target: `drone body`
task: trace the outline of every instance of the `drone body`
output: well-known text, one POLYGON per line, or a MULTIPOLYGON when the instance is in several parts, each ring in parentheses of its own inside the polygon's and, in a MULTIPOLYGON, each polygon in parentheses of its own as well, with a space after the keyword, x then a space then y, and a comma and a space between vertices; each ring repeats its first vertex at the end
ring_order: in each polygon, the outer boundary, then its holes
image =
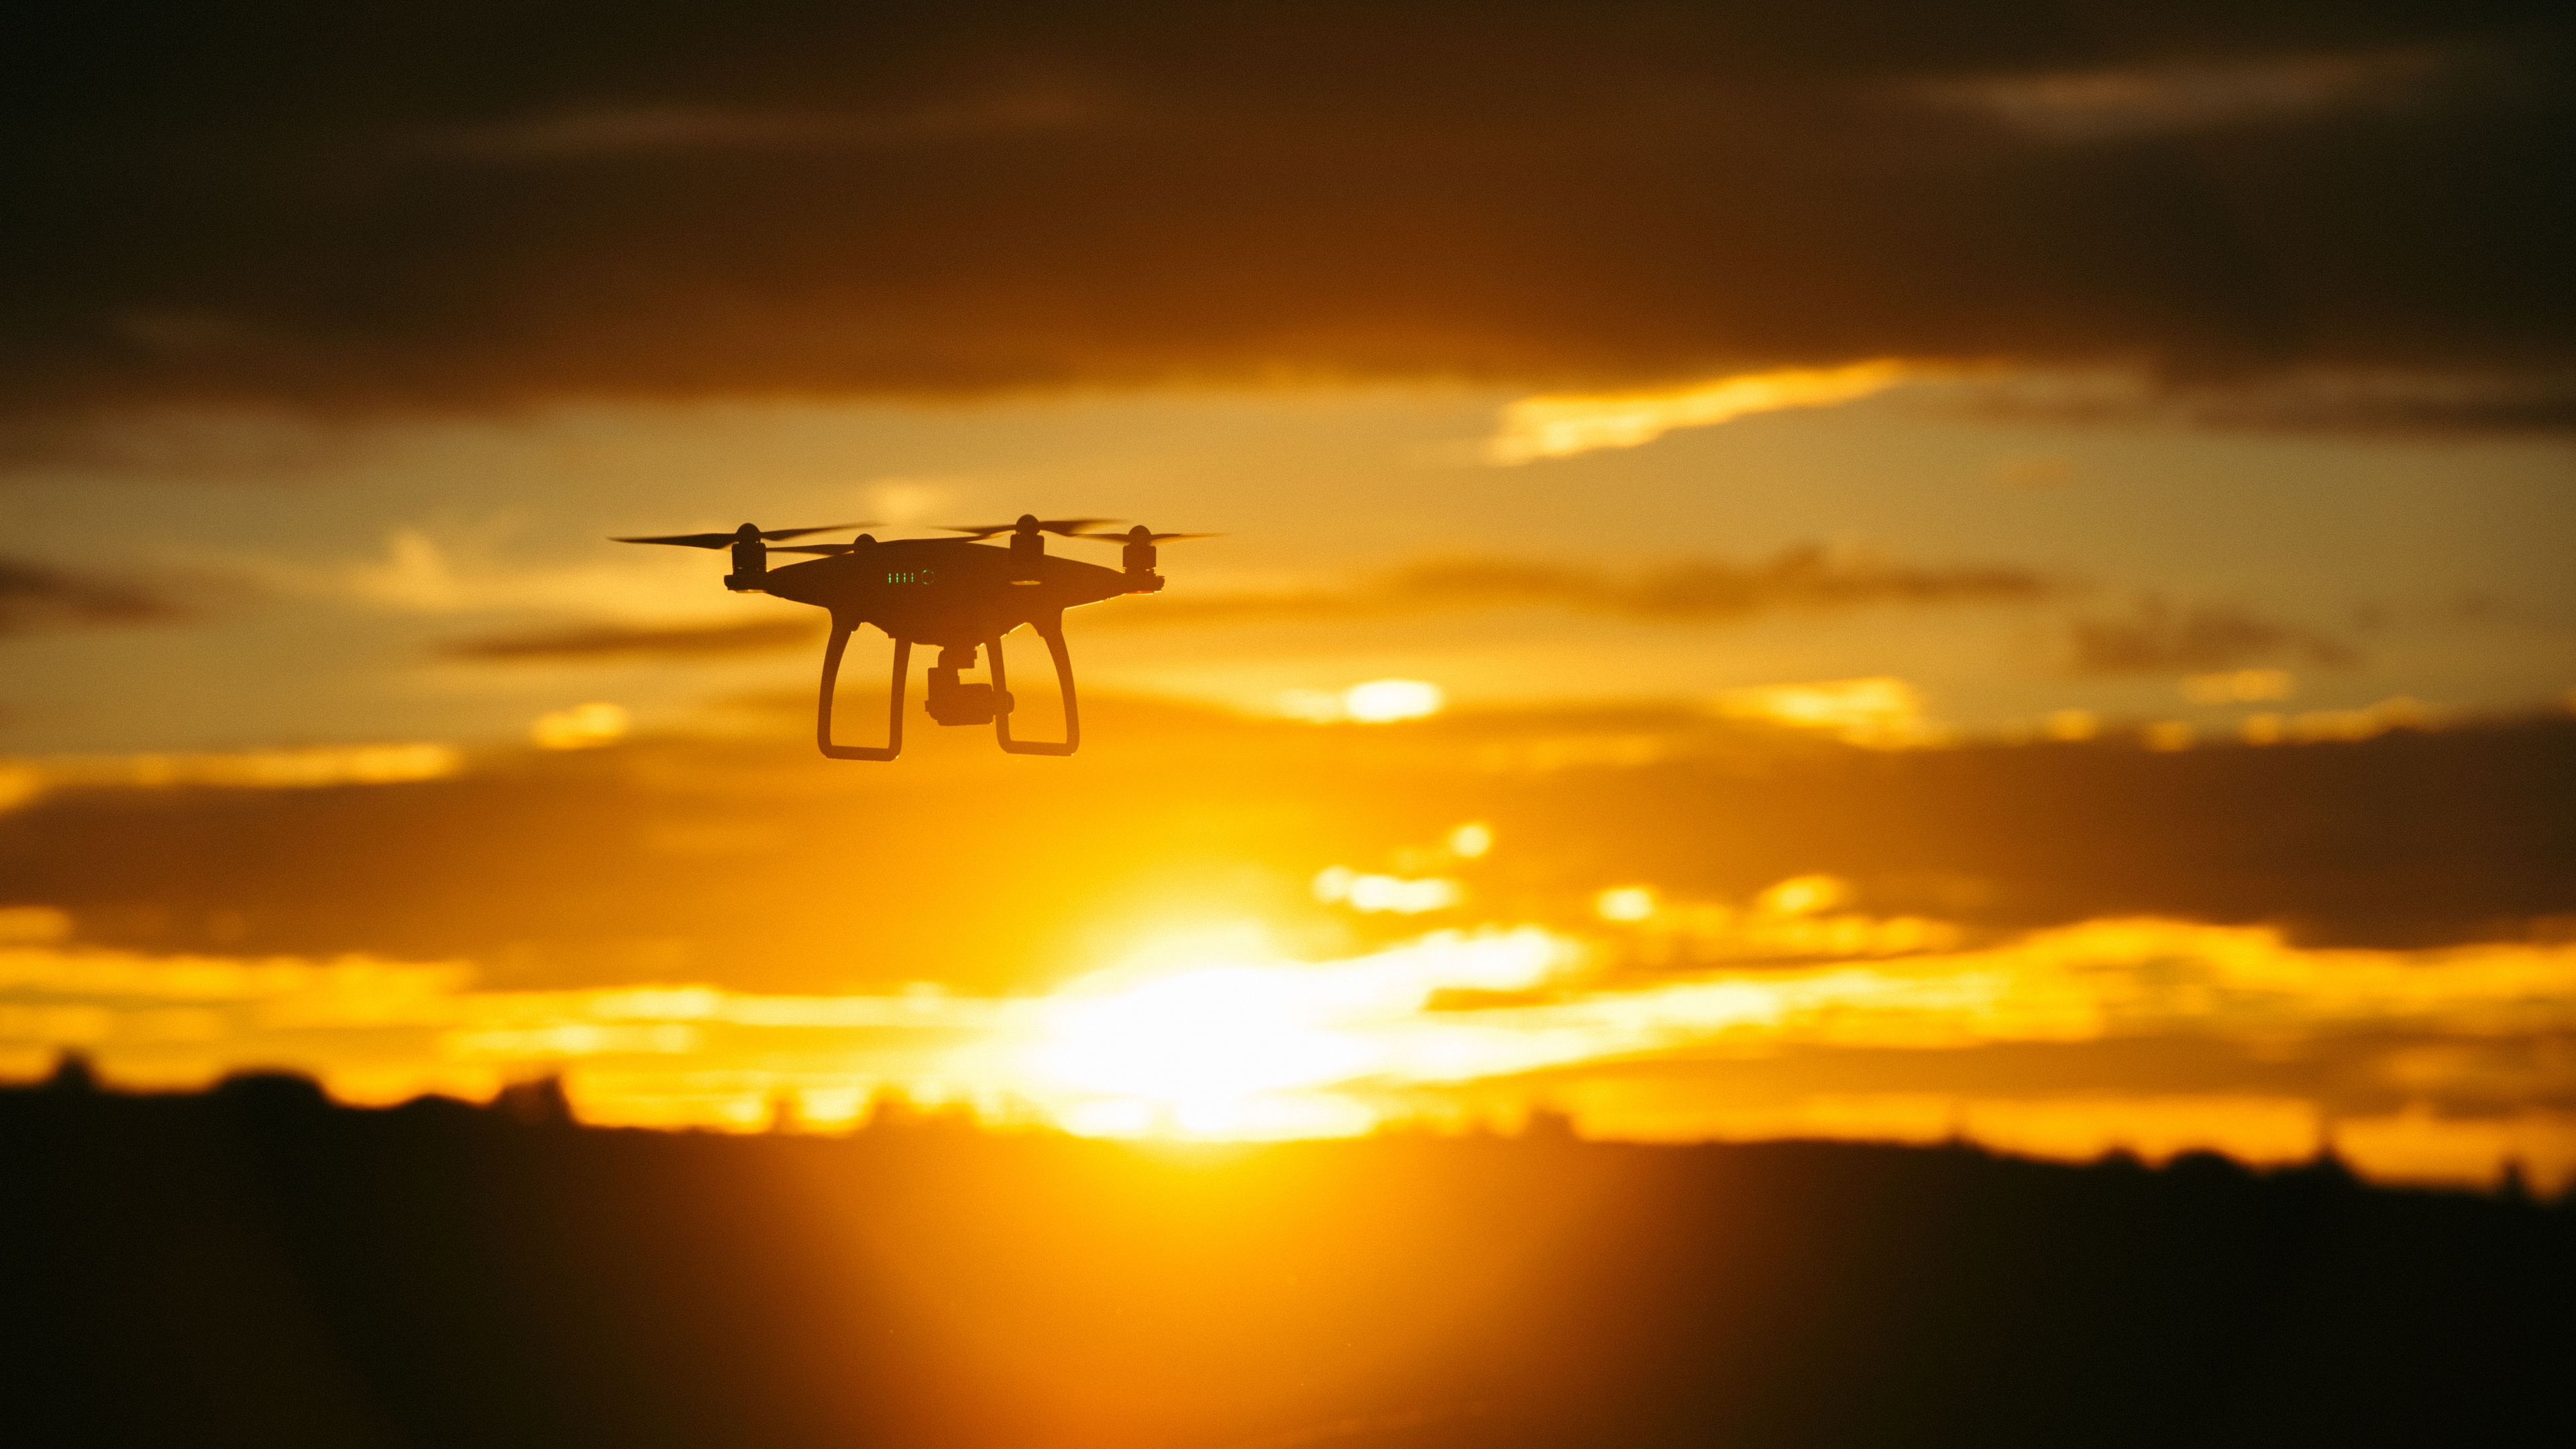
POLYGON ((972 536, 879 541, 863 533, 852 543, 771 550, 768 542, 827 530, 761 530, 747 523, 734 533, 615 540, 731 549, 736 569, 723 582, 736 592, 761 592, 828 610, 832 618, 818 701, 818 745, 827 758, 890 761, 900 754, 909 653, 915 644, 940 648, 939 664, 930 671, 926 709, 940 725, 994 725, 1001 748, 1011 753, 1069 755, 1079 747, 1078 701, 1062 627, 1063 610, 1128 594, 1157 592, 1165 585, 1156 568, 1158 543, 1191 535, 1155 534, 1140 526, 1124 534, 1084 534, 1080 528, 1106 519, 1042 520, 1024 515, 1015 525, 955 530, 972 536), (883 746, 840 745, 833 740, 833 692, 848 639, 863 624, 876 626, 895 641, 887 739, 883 746), (1014 740, 1002 638, 1025 624, 1047 642, 1063 701, 1065 738, 1053 741, 1014 740), (1121 570, 1049 556, 1044 549, 1043 532, 1125 544, 1121 570), (769 552, 815 553, 825 556, 773 569, 766 565, 769 552), (977 650, 987 651, 989 682, 961 683, 959 671, 977 668, 977 650), (1007 531, 1007 548, 979 541, 1007 531))

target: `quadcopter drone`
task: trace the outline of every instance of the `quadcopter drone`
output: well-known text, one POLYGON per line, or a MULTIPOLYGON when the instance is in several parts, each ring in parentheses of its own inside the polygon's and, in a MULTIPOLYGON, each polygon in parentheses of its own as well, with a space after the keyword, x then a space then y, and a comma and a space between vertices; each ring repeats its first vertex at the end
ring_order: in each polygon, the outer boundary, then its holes
POLYGON ((940 647, 939 663, 928 672, 926 710, 940 726, 993 725, 1002 750, 1018 754, 1070 756, 1080 745, 1076 692, 1061 617, 1064 609, 1124 595, 1161 591, 1165 581, 1155 570, 1159 543, 1213 535, 1156 533, 1140 524, 1123 533, 1084 532, 1107 519, 1041 519, 1024 514, 1014 524, 948 528, 963 537, 878 540, 863 531, 853 542, 772 548, 773 543, 868 523, 765 531, 747 522, 733 532, 614 539, 618 542, 732 549, 733 571, 722 580, 729 591, 765 593, 830 610, 831 632, 822 665, 817 731, 820 752, 832 759, 890 761, 900 755, 909 654, 915 644, 940 647), (835 744, 833 726, 835 682, 849 637, 862 624, 875 624, 895 641, 886 743, 882 747, 835 744), (1025 623, 1045 641, 1054 661, 1063 707, 1064 739, 1052 742, 1014 739, 1002 638, 1025 623), (1046 554, 1044 534, 1123 544, 1123 572, 1046 554), (987 651, 989 682, 960 682, 959 673, 977 668, 977 649, 987 651), (766 558, 772 552, 823 555, 772 571, 766 558), (1007 548, 984 542, 1007 533, 1007 548))

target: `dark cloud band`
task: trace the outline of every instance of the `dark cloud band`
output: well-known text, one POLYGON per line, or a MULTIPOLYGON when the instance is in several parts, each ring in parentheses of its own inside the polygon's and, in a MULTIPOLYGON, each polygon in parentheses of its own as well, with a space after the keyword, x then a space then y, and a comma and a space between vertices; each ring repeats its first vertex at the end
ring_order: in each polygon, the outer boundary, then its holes
POLYGON ((51 10, 0 65, 0 167, 15 213, 0 289, 0 408, 28 417, 142 403, 386 409, 487 408, 574 397, 843 392, 902 394, 1263 377, 1472 376, 1546 388, 1876 357, 2133 364, 2206 381, 2314 368, 2515 376, 2576 366, 2576 186, 2576 46, 2558 5, 2029 5, 2022 0, 1798 5, 884 5, 424 4, 390 12, 302 3, 250 7, 109 2, 51 10))
POLYGON ((86 574, 22 560, 0 559, 0 638, 71 628, 167 623, 196 617, 201 610, 195 603, 136 580, 86 574))
POLYGON ((536 633, 487 636, 449 642, 438 651, 446 658, 477 662, 582 662, 627 659, 711 659, 784 650, 819 642, 824 630, 813 620, 799 619, 718 625, 660 627, 600 625, 536 633))

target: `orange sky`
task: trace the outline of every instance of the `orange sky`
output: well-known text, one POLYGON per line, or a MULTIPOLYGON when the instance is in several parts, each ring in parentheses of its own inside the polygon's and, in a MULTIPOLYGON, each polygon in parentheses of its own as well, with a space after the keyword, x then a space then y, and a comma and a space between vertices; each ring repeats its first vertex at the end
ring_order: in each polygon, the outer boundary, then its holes
POLYGON ((2394 1163, 2565 1160, 2568 849, 2556 819, 2576 665, 2565 19, 2537 5, 2210 16, 2076 5, 1801 10, 1406 6, 1284 11, 1132 6, 977 26, 938 7, 740 15, 695 32, 660 14, 415 7, 399 17, 65 18, 26 48, 7 170, 28 211, 0 335, 0 896, 15 925, 0 1045, 25 1072, 78 1045, 138 1079, 190 1080, 279 1051, 362 1097, 576 1064, 577 1096, 604 1113, 730 1121, 792 1090, 830 1119, 884 1083, 1013 1099, 1065 1123, 1172 1124, 1190 1095, 1045 1080, 1044 1051, 959 1067, 832 1037, 784 1067, 733 1038, 744 1012, 1057 1020, 1108 970, 1149 1004, 1244 951, 1284 1001, 1487 936, 1563 947, 1538 974, 1338 1018, 1298 1049, 1367 1059, 1292 1073, 1281 1131, 1558 1106, 1604 1133, 1977 1135, 2053 1153, 2216 1140, 2254 1156, 2307 1151, 2340 1120, 2394 1163), (796 742, 818 645, 804 610, 719 588, 717 555, 612 546, 609 536, 870 519, 899 534, 1034 510, 1223 534, 1167 551, 1168 592, 1084 609, 1070 623, 1093 726, 1075 761, 1020 761, 926 726, 898 766, 832 766, 796 742), (1950 988, 1990 976, 2016 1013, 2070 941, 2103 944, 2081 1031, 1967 1031, 1950 988), (1818 918, 1921 923, 1895 952, 1856 926, 1757 960, 1723 943, 1794 920, 1762 892, 1814 877, 1849 896, 1818 918), (1897 994, 1889 1037, 1775 1015, 1751 1052, 1693 1003, 1818 991, 1824 1018, 1897 994), (1439 841, 1473 821, 1500 842, 1445 898, 1439 841), (1384 1059, 1460 1040, 1479 1065, 1446 1074, 1384 1059), (1370 726, 1368 699, 1413 701, 1430 719, 1370 726))

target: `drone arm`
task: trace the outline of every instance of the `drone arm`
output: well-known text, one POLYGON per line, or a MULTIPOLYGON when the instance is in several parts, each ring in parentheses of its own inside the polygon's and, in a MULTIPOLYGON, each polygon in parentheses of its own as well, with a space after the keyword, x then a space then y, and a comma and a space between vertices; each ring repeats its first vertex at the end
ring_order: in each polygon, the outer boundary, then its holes
POLYGON ((818 744, 822 754, 831 759, 878 761, 891 761, 900 754, 902 743, 903 708, 910 642, 899 638, 895 640, 889 710, 888 743, 882 748, 836 745, 833 741, 833 717, 836 680, 847 640, 855 625, 844 624, 836 618, 824 659, 818 708, 818 744))
MULTIPOLYGON (((1018 741, 1011 737, 1009 711, 997 716, 995 722, 997 741, 1004 752, 1067 757, 1077 751, 1080 739, 1077 699, 1068 646, 1062 632, 1060 619, 1051 619, 1034 625, 1050 649, 1058 680, 1063 709, 1065 738, 1060 742, 1018 741)), ((997 692, 1007 690, 1006 670, 1001 639, 996 637, 988 642, 991 681, 997 692)))

